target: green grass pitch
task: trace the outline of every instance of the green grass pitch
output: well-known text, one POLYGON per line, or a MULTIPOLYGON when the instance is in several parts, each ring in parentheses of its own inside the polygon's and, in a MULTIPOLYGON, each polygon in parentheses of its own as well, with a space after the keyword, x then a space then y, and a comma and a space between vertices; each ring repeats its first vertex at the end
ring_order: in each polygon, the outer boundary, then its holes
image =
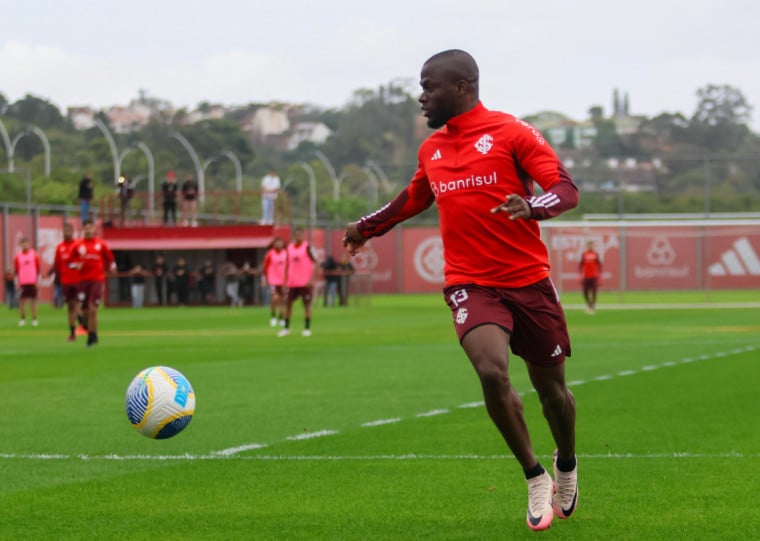
MULTIPOLYGON (((578 296, 569 295, 565 305, 574 349, 566 371, 578 404, 579 508, 569 521, 556 520, 549 532, 534 534, 525 526, 527 495, 521 471, 486 415, 475 374, 457 343, 448 309, 439 295, 376 296, 363 305, 329 309, 315 307, 312 338, 300 337, 303 309, 296 305, 291 337, 277 338, 265 308, 190 308, 102 309, 99 346, 87 350, 82 339, 67 344, 64 311, 42 306, 39 327, 17 327, 17 311, 0 310, 0 540, 469 540, 530 539, 536 536, 578 540, 760 539, 760 512, 756 503, 760 466, 760 317, 758 308, 682 307, 680 303, 704 300, 678 294, 678 308, 602 307, 593 317, 580 309, 578 296), (196 416, 185 431, 171 440, 150 441, 131 428, 123 410, 127 384, 143 368, 161 363, 178 369, 192 382, 197 396, 196 416)), ((521 359, 512 356, 510 371, 515 386, 524 393, 526 415, 535 447, 545 466, 551 467, 552 441, 521 359)), ((752 292, 734 296, 741 301, 758 294, 752 292)))

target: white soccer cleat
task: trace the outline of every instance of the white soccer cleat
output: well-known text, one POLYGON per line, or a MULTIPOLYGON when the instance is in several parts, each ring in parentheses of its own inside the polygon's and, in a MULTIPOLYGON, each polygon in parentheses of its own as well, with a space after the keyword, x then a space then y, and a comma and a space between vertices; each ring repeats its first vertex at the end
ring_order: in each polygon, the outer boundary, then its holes
POLYGON ((527 480, 529 501, 526 521, 529 528, 534 531, 539 531, 548 529, 551 525, 554 517, 552 506, 552 498, 554 490, 553 481, 547 471, 542 474, 527 480))
POLYGON ((270 321, 270 327, 276 327, 278 323, 277 318, 271 318, 270 321))
POLYGON ((311 336, 311 334, 312 334, 310 329, 304 329, 302 332, 302 336, 307 337, 311 336))
POLYGON ((26 323, 23 319, 19 321, 18 326, 23 327, 21 326, 25 326, 26 323))
POLYGON ((577 458, 575 468, 570 472, 563 472, 558 470, 557 465, 557 451, 554 452, 554 482, 553 509, 555 514, 561 519, 567 519, 574 511, 577 505, 578 497, 577 472, 577 458))
POLYGON ((32 319, 32 326, 37 327, 38 325, 38 320, 34 319, 33 321, 32 319))
POLYGON ((283 337, 288 336, 290 335, 290 331, 288 328, 284 328, 280 330, 277 335, 279 337, 283 337))

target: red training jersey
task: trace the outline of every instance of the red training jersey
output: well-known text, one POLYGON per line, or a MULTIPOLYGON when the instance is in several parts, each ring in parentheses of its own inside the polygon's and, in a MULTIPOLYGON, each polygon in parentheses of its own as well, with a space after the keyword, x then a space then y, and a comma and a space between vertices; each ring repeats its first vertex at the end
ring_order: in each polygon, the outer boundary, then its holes
POLYGON ((579 266, 583 278, 597 278, 600 276, 602 267, 601 260, 597 252, 593 250, 587 250, 582 253, 579 266))
POLYGON ((113 254, 105 242, 97 237, 88 239, 84 238, 77 240, 72 251, 72 263, 78 267, 79 281, 104 281, 106 270, 114 270, 114 258, 113 254))
POLYGON ((474 109, 450 119, 445 127, 428 137, 418 150, 418 169, 405 189, 392 201, 378 211, 361 219, 357 226, 364 238, 382 235, 396 224, 421 212, 435 202, 438 206, 445 263, 444 272, 446 285, 473 283, 486 286, 511 288, 527 286, 548 277, 550 268, 547 248, 541 240, 537 221, 553 217, 578 205, 578 191, 571 178, 551 147, 535 128, 511 115, 487 109, 480 102, 474 109), (520 194, 531 206, 531 219, 510 220, 505 213, 492 214, 490 210, 504 202, 509 194, 520 194), (536 196, 534 182, 540 186, 543 193, 536 196))
POLYGON ((63 241, 58 244, 56 248, 54 262, 54 270, 62 285, 76 285, 79 280, 79 274, 78 270, 69 266, 73 256, 73 251, 77 241, 73 239, 69 241, 63 241))

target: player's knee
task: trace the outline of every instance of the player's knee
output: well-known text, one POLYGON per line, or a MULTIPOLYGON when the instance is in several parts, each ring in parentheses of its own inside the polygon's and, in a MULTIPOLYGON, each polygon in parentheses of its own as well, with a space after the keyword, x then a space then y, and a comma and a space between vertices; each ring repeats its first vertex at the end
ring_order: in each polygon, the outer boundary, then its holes
POLYGON ((506 363, 502 363, 489 359, 484 359, 473 363, 483 386, 486 387, 498 387, 509 388, 510 382, 507 370, 506 363))

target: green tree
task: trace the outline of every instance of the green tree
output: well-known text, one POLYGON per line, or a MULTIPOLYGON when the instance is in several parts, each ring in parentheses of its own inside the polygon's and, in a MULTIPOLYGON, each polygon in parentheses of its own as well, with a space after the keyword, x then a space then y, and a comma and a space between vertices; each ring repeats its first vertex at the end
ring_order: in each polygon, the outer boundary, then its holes
POLYGON ((55 105, 46 100, 27 94, 25 97, 7 106, 6 110, 4 114, 9 118, 13 118, 24 124, 28 124, 35 125, 41 129, 56 128, 71 131, 71 125, 55 105))
POLYGON ((747 125, 751 117, 752 107, 739 89, 726 85, 716 85, 710 84, 697 90, 698 103, 697 108, 691 120, 690 131, 694 140, 709 150, 716 152, 736 149, 744 142, 751 133, 747 125))

